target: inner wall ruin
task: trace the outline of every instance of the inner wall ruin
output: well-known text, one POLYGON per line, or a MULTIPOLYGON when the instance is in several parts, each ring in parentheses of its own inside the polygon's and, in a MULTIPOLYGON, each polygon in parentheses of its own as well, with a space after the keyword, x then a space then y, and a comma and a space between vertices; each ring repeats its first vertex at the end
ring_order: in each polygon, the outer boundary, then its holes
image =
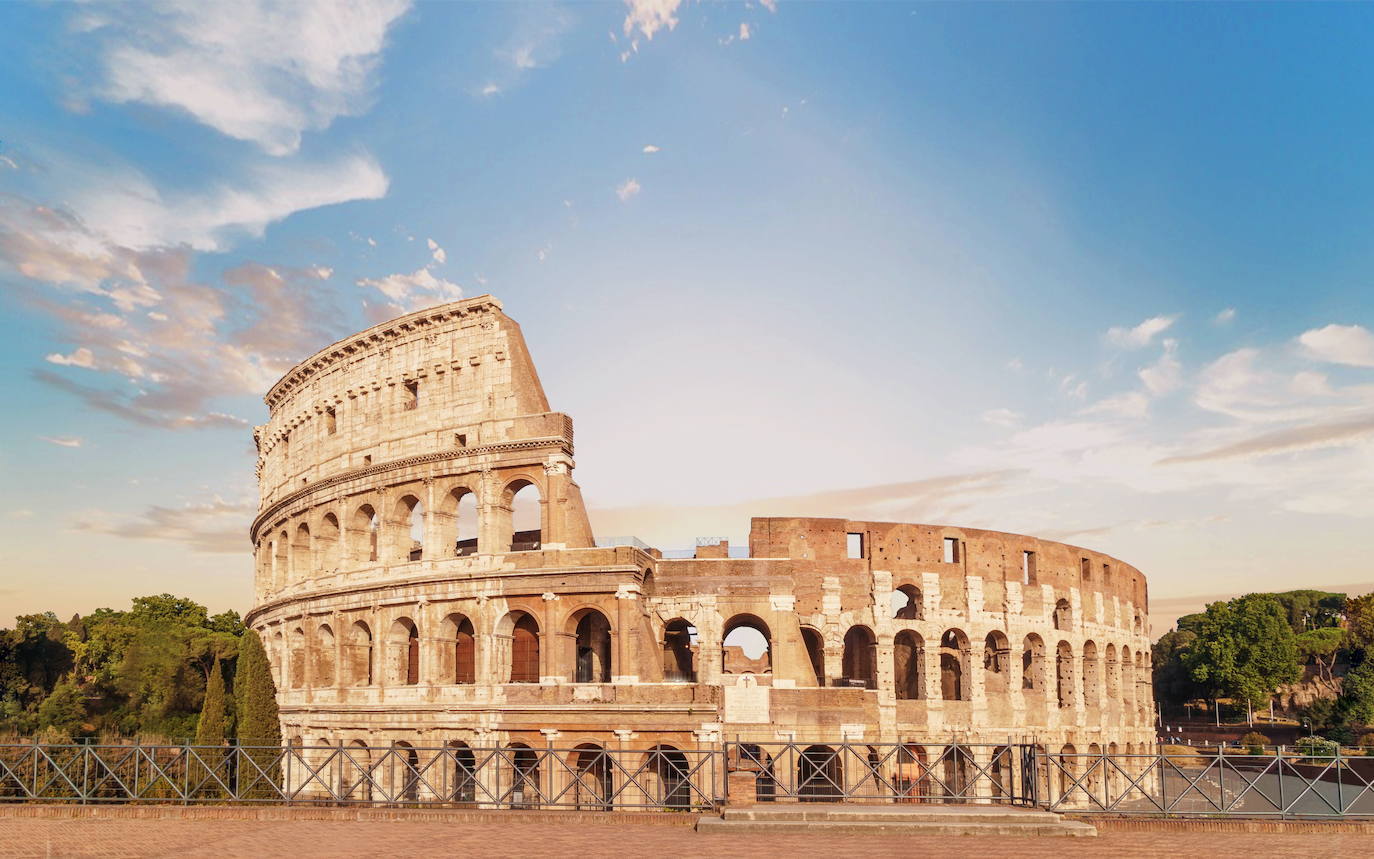
POLYGON ((256 605, 245 619, 266 644, 276 674, 284 735, 292 745, 533 747, 631 749, 717 747, 721 740, 944 744, 1032 742, 1052 751, 1135 751, 1153 743, 1146 581, 1137 569, 1105 554, 1028 536, 958 527, 816 518, 753 518, 747 556, 710 540, 689 558, 672 558, 631 538, 595 541, 574 474, 572 418, 550 408, 519 327, 489 295, 405 315, 340 341, 299 364, 267 392, 270 420, 254 431, 262 506, 253 526, 256 605))

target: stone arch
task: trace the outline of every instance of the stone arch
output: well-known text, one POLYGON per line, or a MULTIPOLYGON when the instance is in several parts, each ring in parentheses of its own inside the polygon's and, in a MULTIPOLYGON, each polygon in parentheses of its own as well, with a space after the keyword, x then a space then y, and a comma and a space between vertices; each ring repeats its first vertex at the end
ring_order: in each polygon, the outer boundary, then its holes
POLYGON ((1128 646, 1122 646, 1120 653, 1120 660, 1121 670, 1120 674, 1121 692, 1121 699, 1123 707, 1123 719, 1129 719, 1134 710, 1135 696, 1135 681, 1132 652, 1128 646))
POLYGON ((963 631, 956 628, 950 628, 943 633, 940 642, 939 656, 941 676, 941 692, 943 700, 970 700, 970 689, 968 665, 969 645, 968 637, 963 631))
POLYGON ((611 775, 612 769, 610 757, 604 748, 595 743, 584 743, 576 746, 569 757, 569 764, 575 773, 574 798, 577 809, 610 810, 610 800, 612 784, 611 775))
POLYGON ((541 678, 539 625, 533 614, 516 609, 503 617, 497 628, 497 638, 501 645, 499 656, 504 664, 496 674, 508 683, 539 683, 541 678))
POLYGON ((1062 709, 1074 707, 1075 687, 1075 667, 1073 650, 1069 642, 1061 640, 1056 647, 1056 682, 1058 706, 1062 709))
POLYGON ((334 513, 330 512, 324 514, 321 520, 317 542, 319 561, 319 568, 321 572, 334 572, 340 567, 340 530, 338 518, 334 513))
POLYGON ((984 643, 983 672, 985 693, 991 695, 1004 695, 1008 690, 1010 663, 1010 644, 1006 634, 994 629, 986 635, 984 643))
POLYGON ((921 620, 924 614, 922 593, 919 588, 911 584, 904 584, 893 591, 891 599, 891 618, 905 620, 921 620))
POLYGON ((753 772, 755 776, 755 800, 761 802, 773 802, 776 797, 776 776, 772 757, 760 745, 753 743, 741 743, 736 745, 738 757, 734 764, 734 770, 753 772))
POLYGON ((1014 759, 1009 746, 998 746, 993 749, 989 767, 992 795, 995 799, 1012 796, 1014 759))
POLYGON ((641 596, 648 598, 656 595, 656 580, 653 571, 649 569, 645 569, 641 578, 640 587, 641 596))
POLYGON ((1101 673, 1101 666, 1096 643, 1091 640, 1086 640, 1083 646, 1082 661, 1082 681, 1084 702, 1086 707, 1093 710, 1099 709, 1102 692, 1101 673))
POLYGON ((370 802, 372 798, 373 765, 369 746, 362 740, 354 740, 348 745, 347 754, 350 763, 343 767, 340 792, 347 800, 370 802))
POLYGON ((400 617, 393 622, 388 633, 386 645, 386 684, 398 686, 418 684, 420 673, 420 641, 418 628, 414 621, 407 617, 400 617))
POLYGON ((654 776, 656 783, 649 797, 650 801, 667 808, 688 809, 692 806, 692 789, 690 781, 690 765, 685 754, 674 746, 667 744, 659 744, 647 749, 641 770, 654 776))
POLYGON ((1116 646, 1112 643, 1108 643, 1105 649, 1105 680, 1106 694, 1109 701, 1119 700, 1121 695, 1120 668, 1117 658, 1116 646))
POLYGON ((763 620, 752 614, 739 614, 730 618, 723 627, 722 650, 722 672, 729 674, 753 673, 758 674, 772 673, 772 638, 768 626, 763 620), (751 651, 758 655, 749 656, 751 651))
POLYGON ((801 635, 816 686, 824 686, 826 677, 824 661, 824 639, 820 631, 808 626, 801 626, 801 635))
POLYGON ((328 623, 324 623, 317 628, 313 642, 313 659, 314 685, 318 687, 332 686, 336 683, 335 650, 336 645, 334 632, 328 623))
POLYGON ((526 744, 518 742, 508 744, 506 754, 511 766, 510 788, 506 793, 511 808, 537 808, 540 803, 540 770, 538 754, 526 744))
POLYGON ((389 560, 396 562, 421 561, 424 556, 424 506, 420 499, 413 494, 405 494, 393 505, 390 526, 392 546, 389 555, 389 560))
POLYGON ((843 775, 839 756, 834 748, 828 745, 814 744, 806 747, 797 758, 797 795, 801 801, 828 801, 840 798, 843 793, 843 775))
POLYGON ((283 633, 278 627, 272 637, 272 646, 268 653, 272 665, 277 691, 286 688, 288 679, 287 672, 287 664, 289 660, 287 644, 283 633))
POLYGON ((697 629, 683 618, 675 618, 667 623, 664 628, 662 651, 664 681, 669 682, 696 682, 697 629))
POLYGON ((877 642, 873 631, 866 625, 854 625, 846 632, 843 642, 842 671, 843 676, 851 685, 861 685, 866 689, 876 689, 877 684, 876 655, 877 642))
POLYGON ((501 493, 499 545, 503 551, 528 551, 541 549, 543 543, 543 536, 548 524, 544 520, 544 493, 534 480, 522 477, 508 483, 501 493))
POLYGON ((1074 789, 1074 780, 1077 774, 1078 766, 1077 752, 1074 745, 1066 743, 1059 752, 1061 766, 1058 769, 1058 798, 1062 803, 1074 789))
POLYGON ((284 529, 279 533, 275 543, 275 547, 273 559, 273 581, 275 590, 281 590, 287 583, 290 563, 289 546, 289 536, 284 529))
POLYGON ((1046 651, 1043 639, 1036 633, 1030 633, 1023 639, 1022 668, 1022 691, 1030 691, 1043 698, 1047 691, 1047 682, 1045 661, 1046 651))
POLYGON ((301 522, 295 530, 295 535, 291 543, 290 560, 290 579, 293 583, 304 581, 311 577, 313 564, 311 532, 307 523, 301 522))
POLYGON ((464 557, 477 554, 480 529, 480 507, 477 493, 468 486, 459 484, 446 493, 434 513, 437 545, 436 552, 445 557, 464 557))
POLYGON ((1053 614, 1053 626, 1055 630, 1066 631, 1071 630, 1073 625, 1073 615, 1071 605, 1067 599, 1062 598, 1057 600, 1053 614))
POLYGON ((908 803, 919 803, 928 802, 931 794, 930 777, 927 752, 924 746, 914 743, 903 743, 897 752, 897 771, 894 777, 894 789, 900 797, 899 802, 908 803))
POLYGON ((356 565, 363 565, 377 562, 379 558, 380 520, 373 505, 364 503, 357 507, 349 520, 347 532, 347 545, 350 562, 356 565))
POLYGON ((913 630, 903 630, 898 632, 894 639, 894 681, 896 698, 900 700, 916 700, 925 698, 923 672, 924 646, 920 635, 913 630))
MULTIPOLYGON (((393 746, 393 754, 400 769, 399 788, 398 795, 402 802, 418 802, 420 779, 419 758, 417 750, 409 743, 404 741, 396 741, 393 746)), ((392 786, 394 790, 398 787, 393 779, 392 786)))
POLYGON ((300 626, 296 626, 291 631, 288 641, 289 666, 287 672, 287 677, 290 689, 301 689, 306 687, 306 672, 305 667, 307 656, 307 649, 304 631, 300 626))
POLYGON ((440 626, 439 659, 439 682, 450 684, 473 684, 476 679, 476 643, 475 628, 470 619, 461 613, 452 613, 445 617, 440 626))
POLYGON ((568 619, 564 631, 571 636, 573 651, 571 678, 575 683, 609 683, 612 676, 612 639, 610 622, 602 612, 592 606, 575 611, 568 619))
POLYGON ((453 761, 452 774, 452 784, 448 799, 462 807, 470 807, 475 803, 478 783, 477 774, 477 764, 474 752, 465 741, 450 741, 446 746, 453 761))
POLYGON ((357 620, 350 627, 348 639, 345 646, 347 672, 346 681, 351 686, 369 686, 374 683, 373 664, 373 637, 369 625, 361 620, 357 620))

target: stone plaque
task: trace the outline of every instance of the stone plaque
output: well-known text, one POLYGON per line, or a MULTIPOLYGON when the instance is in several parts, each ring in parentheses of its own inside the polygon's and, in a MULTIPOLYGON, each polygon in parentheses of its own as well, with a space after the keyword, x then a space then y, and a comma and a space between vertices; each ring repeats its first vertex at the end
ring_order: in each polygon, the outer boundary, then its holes
POLYGON ((736 684, 724 688, 725 723, 768 723, 770 719, 770 703, 769 688, 759 685, 754 674, 747 673, 740 676, 736 684))

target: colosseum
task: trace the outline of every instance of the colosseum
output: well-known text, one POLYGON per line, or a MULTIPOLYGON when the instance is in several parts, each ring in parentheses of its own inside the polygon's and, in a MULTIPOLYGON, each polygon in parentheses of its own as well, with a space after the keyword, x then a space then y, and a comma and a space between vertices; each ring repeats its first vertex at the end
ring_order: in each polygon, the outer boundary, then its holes
POLYGON ((1140 750, 1154 741, 1145 578, 1131 565, 1095 551, 1021 535, 951 526, 807 518, 752 518, 746 552, 717 540, 698 540, 694 551, 663 552, 632 538, 596 539, 574 474, 573 420, 551 409, 519 327, 489 295, 404 315, 333 344, 296 366, 266 393, 269 421, 255 430, 262 506, 250 530, 256 554, 256 604, 245 620, 263 637, 276 673, 284 738, 304 747, 654 750, 718 748, 721 742, 898 744, 919 750, 1015 743, 1080 752, 1140 750))

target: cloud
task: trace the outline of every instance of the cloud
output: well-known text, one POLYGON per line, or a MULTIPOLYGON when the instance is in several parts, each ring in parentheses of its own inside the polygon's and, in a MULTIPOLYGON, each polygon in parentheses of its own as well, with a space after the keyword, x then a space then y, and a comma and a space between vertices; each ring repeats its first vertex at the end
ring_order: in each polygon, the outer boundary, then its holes
POLYGON ((1319 329, 1312 329, 1301 334, 1298 340, 1308 356, 1326 362, 1359 367, 1374 367, 1374 333, 1359 325, 1343 325, 1331 324, 1319 329))
POLYGON ((1154 337, 1171 327, 1177 317, 1155 316, 1143 321, 1133 328, 1115 327, 1109 329, 1106 336, 1109 343, 1123 348, 1134 349, 1148 345, 1154 337))
POLYGON ((96 366, 93 354, 89 348, 79 347, 69 355, 63 355, 59 353, 54 353, 47 355, 45 360, 51 363, 64 366, 74 366, 88 369, 92 369, 96 366))
POLYGON ((996 408, 982 413, 981 419, 984 423, 1009 428, 1019 425, 1022 420, 1022 414, 1007 408, 996 408))
POLYGON ((1144 393, 1137 391, 1131 391, 1109 397, 1099 401, 1084 410, 1083 414, 1106 414, 1124 418, 1144 418, 1149 412, 1149 399, 1144 393))
POLYGON ((255 503, 232 503, 216 498, 209 502, 176 508, 151 506, 133 519, 119 519, 101 512, 88 513, 72 525, 74 530, 130 539, 153 540, 181 544, 196 552, 244 554, 250 550, 247 533, 256 509, 255 503))
POLYGON ((62 447, 74 448, 78 448, 82 446, 83 440, 78 437, 63 436, 59 437, 39 436, 40 440, 62 447))
POLYGON ((626 36, 630 36, 637 30, 645 39, 652 40, 655 34, 665 29, 672 31, 676 26, 679 20, 674 16, 681 4, 681 0, 626 0, 628 12, 623 23, 623 31, 626 36))
POLYGON ((479 94, 484 97, 490 97, 501 93, 502 89, 500 86, 492 82, 488 82, 479 89, 479 94))
POLYGON ((1214 324, 1219 325, 1226 325, 1233 321, 1236 315, 1236 309, 1233 307, 1228 307, 1219 312, 1213 319, 1214 324))
POLYGON ((388 30, 410 8, 409 0, 379 0, 363 3, 328 0, 247 0, 231 4, 203 3, 196 0, 161 0, 134 5, 84 6, 74 14, 77 29, 96 39, 104 79, 95 89, 95 96, 116 103, 136 102, 182 110, 197 121, 235 139, 250 141, 276 157, 298 151, 304 131, 326 129, 337 117, 362 114, 370 105, 370 93, 388 30))
POLYGON ((640 192, 641 186, 639 182, 633 178, 629 178, 616 187, 615 192, 621 202, 625 202, 640 192))
POLYGON ((431 238, 426 241, 429 248, 432 253, 432 257, 435 262, 441 264, 446 263, 447 259, 445 250, 440 246, 431 238))
POLYGON ((374 279, 364 278, 357 281, 358 286, 378 290, 388 300, 382 305, 368 305, 368 316, 378 322, 421 309, 457 300, 462 297, 462 289, 458 284, 436 277, 426 268, 421 268, 410 274, 394 274, 374 279))
POLYGON ((761 4, 765 8, 771 13, 776 13, 777 9, 777 0, 760 0, 761 4))
POLYGON ((490 97, 518 87, 532 71, 552 65, 561 56, 561 40, 574 23, 572 17, 563 10, 545 5, 525 4, 512 4, 510 8, 515 9, 515 24, 509 37, 498 47, 493 50, 494 65, 485 76, 485 82, 477 92, 481 97, 490 97))
POLYGON ((1148 392, 1152 395, 1158 397, 1177 389, 1182 384, 1181 371, 1181 364, 1177 358, 1177 340, 1167 339, 1163 341, 1163 352, 1157 362, 1138 371, 1138 375, 1148 392))
POLYGON ((1374 413, 1354 420, 1302 426, 1260 434, 1246 440, 1191 454, 1168 457, 1160 461, 1161 466, 1249 457, 1256 457, 1333 447, 1349 446, 1374 436, 1374 413))
POLYGON ((642 152, 646 154, 650 154, 657 153, 661 151, 660 147, 652 144, 648 144, 643 147, 642 152))
POLYGON ((741 41, 749 40, 751 37, 751 32, 749 24, 746 22, 741 22, 739 26, 738 35, 738 39, 741 41))

